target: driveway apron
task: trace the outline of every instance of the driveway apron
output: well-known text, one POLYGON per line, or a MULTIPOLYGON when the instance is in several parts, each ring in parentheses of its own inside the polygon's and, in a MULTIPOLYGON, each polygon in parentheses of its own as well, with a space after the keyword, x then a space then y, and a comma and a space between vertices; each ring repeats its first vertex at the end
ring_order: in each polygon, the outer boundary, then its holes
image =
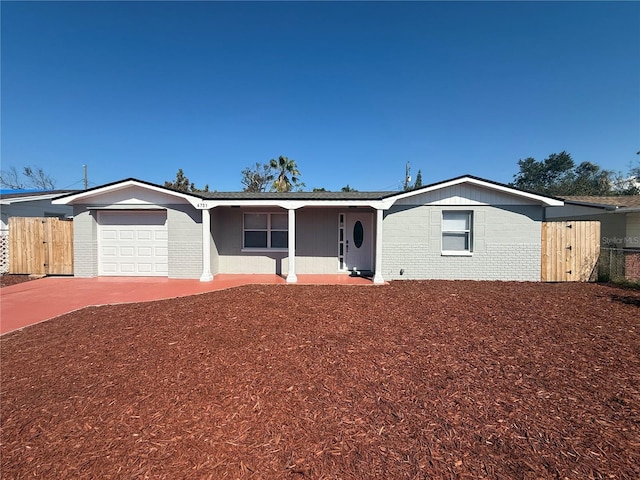
MULTIPOLYGON (((224 274, 215 276, 214 282, 200 282, 199 280, 144 277, 96 277, 92 278, 50 277, 30 281, 0 289, 0 335, 31 325, 89 306, 128 303, 137 303, 199 294, 249 284, 285 284, 285 278, 277 275, 228 275, 224 274)), ((369 280, 341 275, 310 275, 299 279, 299 283, 318 284, 371 284, 369 280)))

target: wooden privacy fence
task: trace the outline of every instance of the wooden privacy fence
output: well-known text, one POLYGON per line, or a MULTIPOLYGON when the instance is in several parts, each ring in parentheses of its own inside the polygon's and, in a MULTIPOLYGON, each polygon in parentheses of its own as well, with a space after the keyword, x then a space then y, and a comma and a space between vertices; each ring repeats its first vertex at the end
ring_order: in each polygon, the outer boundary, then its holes
POLYGON ((20 217, 10 217, 9 222, 9 274, 57 275, 73 275, 73 222, 68 220, 61 220, 57 218, 48 218, 36 217, 32 218, 20 217))
POLYGON ((594 278, 597 273, 596 268, 600 252, 600 221, 551 221, 542 223, 542 251, 541 280, 549 282, 582 281, 588 281, 594 278))

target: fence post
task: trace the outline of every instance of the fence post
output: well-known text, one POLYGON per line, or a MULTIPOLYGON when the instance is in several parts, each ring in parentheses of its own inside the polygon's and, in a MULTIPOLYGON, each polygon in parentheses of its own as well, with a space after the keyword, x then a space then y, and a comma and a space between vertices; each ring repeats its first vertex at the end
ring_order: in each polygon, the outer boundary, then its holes
POLYGON ((610 246, 609 248, 609 281, 612 281, 613 279, 613 250, 610 246))

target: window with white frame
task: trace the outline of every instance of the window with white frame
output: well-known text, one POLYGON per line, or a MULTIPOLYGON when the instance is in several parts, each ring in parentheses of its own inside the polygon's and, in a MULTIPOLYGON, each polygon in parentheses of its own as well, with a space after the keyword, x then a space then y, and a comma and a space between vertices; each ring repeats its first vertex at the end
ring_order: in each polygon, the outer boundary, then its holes
POLYGON ((471 211, 442 211, 442 254, 470 254, 472 251, 472 221, 473 217, 471 211))
POLYGON ((288 246, 288 214, 276 213, 245 213, 243 219, 243 248, 248 249, 286 249, 288 246))

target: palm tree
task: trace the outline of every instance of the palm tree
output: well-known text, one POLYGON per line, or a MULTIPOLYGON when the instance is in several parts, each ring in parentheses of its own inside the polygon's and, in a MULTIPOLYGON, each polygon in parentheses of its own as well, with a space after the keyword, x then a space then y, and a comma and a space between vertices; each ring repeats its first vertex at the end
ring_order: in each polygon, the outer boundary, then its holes
POLYGON ((269 163, 270 167, 278 172, 277 176, 272 185, 271 191, 282 192, 290 192, 294 186, 298 185, 300 173, 295 161, 284 156, 279 156, 278 159, 271 159, 269 163))

